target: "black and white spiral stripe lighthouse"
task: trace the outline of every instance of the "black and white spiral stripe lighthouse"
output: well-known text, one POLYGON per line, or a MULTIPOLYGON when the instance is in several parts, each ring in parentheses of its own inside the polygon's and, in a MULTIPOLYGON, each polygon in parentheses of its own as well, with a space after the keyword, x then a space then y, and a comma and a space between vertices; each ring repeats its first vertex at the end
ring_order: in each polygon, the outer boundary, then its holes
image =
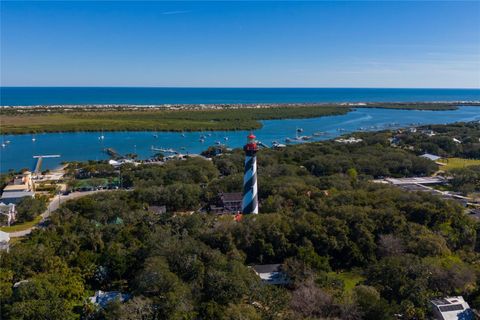
POLYGON ((256 155, 258 148, 255 135, 254 136, 252 132, 248 137, 247 143, 244 147, 245 155, 246 153, 245 163, 244 184, 242 208, 242 214, 258 214, 258 208, 257 185, 257 168, 256 155))

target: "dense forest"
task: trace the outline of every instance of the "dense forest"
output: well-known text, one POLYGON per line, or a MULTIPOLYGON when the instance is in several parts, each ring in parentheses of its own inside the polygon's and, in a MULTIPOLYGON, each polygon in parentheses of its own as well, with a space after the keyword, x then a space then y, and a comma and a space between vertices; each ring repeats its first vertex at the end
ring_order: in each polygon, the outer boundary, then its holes
MULTIPOLYGON (((372 178, 432 175, 438 168, 436 163, 416 155, 425 151, 476 157, 480 129, 477 124, 460 124, 456 126, 437 126, 434 130, 451 134, 454 130, 465 143, 450 150, 439 140, 429 141, 425 134, 414 140, 406 133, 397 146, 391 146, 391 132, 361 133, 362 143, 344 144, 329 141, 292 146, 279 150, 261 150, 258 154, 258 175, 260 214, 245 216, 239 221, 228 215, 217 215, 209 212, 209 204, 216 203, 219 192, 241 192, 244 155, 240 149, 208 159, 195 158, 168 162, 164 165, 124 165, 121 170, 122 187, 131 189, 104 192, 67 202, 52 215, 48 224, 0 255, 1 319, 361 319, 393 319, 400 314, 403 319, 426 319, 429 315, 429 299, 446 295, 463 295, 472 307, 480 308, 478 223, 467 215, 457 202, 444 200, 428 193, 408 192, 386 185, 371 182, 372 178), (263 285, 249 265, 280 262, 291 283, 285 286, 263 285), (96 290, 119 291, 132 296, 126 303, 112 302, 104 309, 87 302, 96 290), (157 206, 166 206, 166 214, 159 214, 151 209, 157 206), (478 138, 468 143, 469 136, 478 138)), ((92 162, 70 166, 70 174, 101 178, 118 175, 111 166, 104 163, 92 162)))

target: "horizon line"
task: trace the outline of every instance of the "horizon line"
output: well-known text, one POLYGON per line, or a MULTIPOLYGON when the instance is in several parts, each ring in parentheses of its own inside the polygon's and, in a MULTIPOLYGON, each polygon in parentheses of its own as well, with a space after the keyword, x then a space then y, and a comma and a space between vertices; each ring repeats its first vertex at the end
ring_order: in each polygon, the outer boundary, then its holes
POLYGON ((140 88, 163 89, 411 89, 416 89, 423 90, 421 89, 443 90, 447 89, 454 90, 480 90, 480 87, 350 87, 348 86, 344 87, 340 86, 322 87, 282 86, 275 87, 261 86, 256 87, 254 86, 224 86, 226 87, 218 86, 110 86, 82 85, 78 86, 52 85, 30 86, 22 85, 15 85, 1 86, 0 84, 0 88, 140 88))

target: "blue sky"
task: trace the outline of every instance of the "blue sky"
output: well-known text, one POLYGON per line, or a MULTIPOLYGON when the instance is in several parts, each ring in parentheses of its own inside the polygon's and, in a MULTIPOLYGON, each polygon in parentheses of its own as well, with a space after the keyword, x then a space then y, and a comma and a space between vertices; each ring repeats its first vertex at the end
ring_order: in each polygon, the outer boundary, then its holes
POLYGON ((19 1, 1 1, 1 63, 0 80, 2 86, 187 86, 210 87, 459 87, 480 88, 480 1, 404 1, 238 2, 142 2, 112 1, 108 2, 80 1, 71 2, 19 1))

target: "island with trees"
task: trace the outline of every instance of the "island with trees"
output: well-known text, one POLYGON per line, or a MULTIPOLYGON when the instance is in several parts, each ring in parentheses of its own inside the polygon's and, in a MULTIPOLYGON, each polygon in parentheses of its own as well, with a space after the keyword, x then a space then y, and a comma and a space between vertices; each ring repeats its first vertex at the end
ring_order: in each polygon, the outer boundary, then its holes
POLYGON ((2 134, 17 134, 51 132, 97 131, 101 129, 107 131, 189 131, 212 130, 248 130, 261 128, 260 120, 310 118, 346 114, 356 107, 415 110, 455 110, 460 105, 467 105, 478 106, 478 102, 420 102, 416 103, 378 103, 308 104, 261 104, 179 105, 156 105, 152 106, 138 105, 71 105, 49 106, 0 106, 0 126, 2 134))

